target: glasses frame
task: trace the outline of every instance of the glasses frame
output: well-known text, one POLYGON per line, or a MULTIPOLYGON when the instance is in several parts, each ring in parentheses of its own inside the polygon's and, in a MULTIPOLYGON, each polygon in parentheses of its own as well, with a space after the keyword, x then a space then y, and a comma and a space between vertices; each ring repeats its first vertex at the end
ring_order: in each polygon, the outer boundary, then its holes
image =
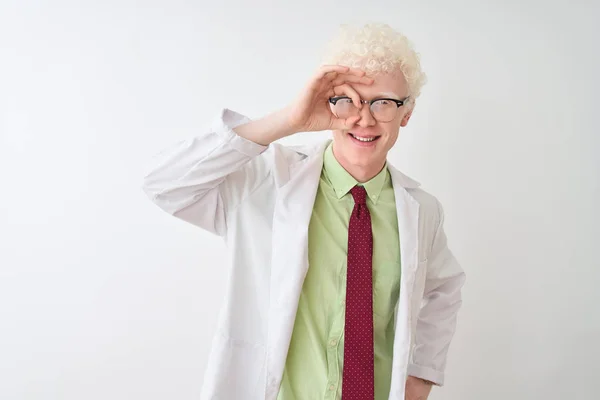
MULTIPOLYGON (((390 98, 377 98, 370 100, 364 100, 360 99, 360 103, 369 105, 369 110, 373 118, 381 122, 391 122, 389 121, 381 121, 376 118, 375 117, 371 109, 374 102, 384 100, 392 101, 396 104, 398 110, 402 106, 407 104, 407 103, 411 96, 407 96, 407 97, 401 100, 390 98)), ((335 96, 329 98, 329 103, 335 106, 338 101, 343 99, 347 99, 352 100, 349 96, 335 96)))

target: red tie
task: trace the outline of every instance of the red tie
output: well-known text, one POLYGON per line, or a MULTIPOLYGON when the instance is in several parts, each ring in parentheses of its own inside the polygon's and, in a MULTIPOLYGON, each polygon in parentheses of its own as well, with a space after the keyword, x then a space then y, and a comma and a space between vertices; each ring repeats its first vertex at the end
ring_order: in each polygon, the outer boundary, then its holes
POLYGON ((351 191, 355 203, 349 223, 345 325, 342 395, 342 400, 374 400, 374 362, 373 339, 373 319, 372 266, 373 241, 370 214, 366 204, 366 190, 361 186, 355 186, 351 191))

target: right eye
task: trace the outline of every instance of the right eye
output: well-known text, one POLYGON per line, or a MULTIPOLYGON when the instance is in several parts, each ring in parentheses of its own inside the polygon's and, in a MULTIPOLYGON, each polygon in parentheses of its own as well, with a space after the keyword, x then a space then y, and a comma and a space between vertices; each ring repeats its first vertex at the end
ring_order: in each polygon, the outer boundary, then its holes
POLYGON ((352 103, 352 101, 351 99, 347 97, 342 97, 344 98, 339 98, 336 100, 336 104, 345 105, 343 104, 348 104, 352 103))

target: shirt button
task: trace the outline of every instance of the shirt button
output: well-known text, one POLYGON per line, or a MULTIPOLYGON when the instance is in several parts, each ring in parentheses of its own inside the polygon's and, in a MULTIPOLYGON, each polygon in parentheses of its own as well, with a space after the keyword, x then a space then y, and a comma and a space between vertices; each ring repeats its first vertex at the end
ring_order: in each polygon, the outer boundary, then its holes
POLYGON ((335 390, 335 386, 334 385, 330 385, 329 388, 330 392, 331 391, 335 390))
POLYGON ((341 303, 342 306, 345 306, 346 305, 346 301, 344 299, 341 303))
POLYGON ((335 340, 331 340, 330 343, 331 346, 335 346, 337 343, 337 341, 335 340))

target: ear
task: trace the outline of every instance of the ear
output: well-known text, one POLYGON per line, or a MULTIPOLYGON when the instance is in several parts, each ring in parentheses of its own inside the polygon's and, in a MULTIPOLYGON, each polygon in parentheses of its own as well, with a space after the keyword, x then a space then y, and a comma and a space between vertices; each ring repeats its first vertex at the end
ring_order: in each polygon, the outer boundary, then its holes
POLYGON ((401 121, 401 127, 405 127, 408 123, 413 111, 412 107, 403 117, 401 121))

